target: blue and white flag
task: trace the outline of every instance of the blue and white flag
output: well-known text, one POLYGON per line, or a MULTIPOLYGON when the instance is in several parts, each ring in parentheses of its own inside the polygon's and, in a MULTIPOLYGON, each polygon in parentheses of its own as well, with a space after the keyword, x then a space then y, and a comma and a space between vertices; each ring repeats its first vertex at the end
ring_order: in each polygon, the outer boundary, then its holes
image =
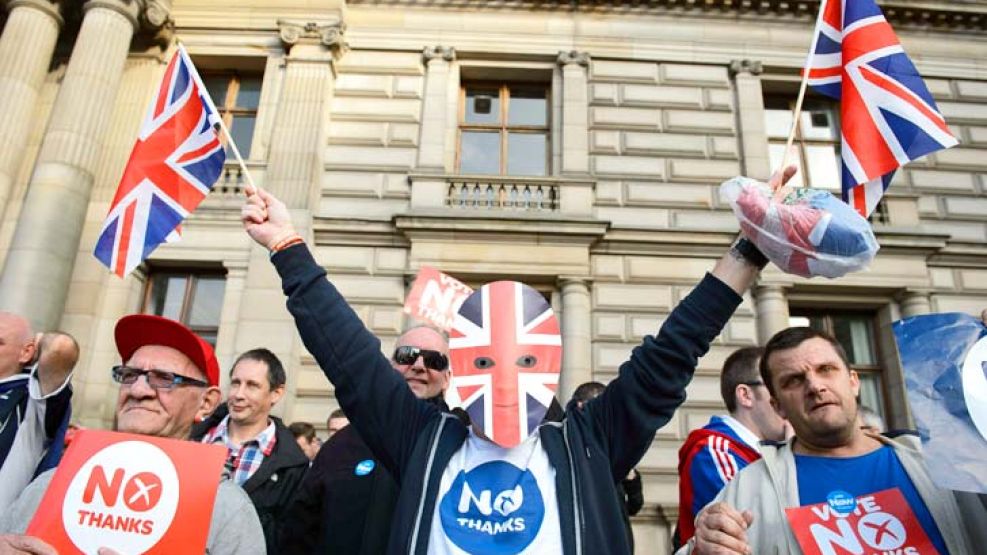
POLYGON ((983 493, 987 493, 987 424, 987 328, 981 320, 960 312, 919 316, 895 322, 893 326, 904 373, 909 403, 922 441, 927 466, 935 483, 943 488, 983 493))

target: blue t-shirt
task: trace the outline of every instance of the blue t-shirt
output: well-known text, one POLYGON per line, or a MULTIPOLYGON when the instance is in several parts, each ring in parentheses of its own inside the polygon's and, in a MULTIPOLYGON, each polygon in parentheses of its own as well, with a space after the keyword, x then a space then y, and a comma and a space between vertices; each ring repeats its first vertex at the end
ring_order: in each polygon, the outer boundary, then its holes
POLYGON ((892 488, 898 488, 908 503, 929 539, 942 555, 949 554, 940 532, 929 511, 891 447, 886 445, 873 452, 861 456, 844 458, 822 457, 796 454, 795 459, 801 506, 826 502, 830 493, 841 490, 857 497, 892 488))

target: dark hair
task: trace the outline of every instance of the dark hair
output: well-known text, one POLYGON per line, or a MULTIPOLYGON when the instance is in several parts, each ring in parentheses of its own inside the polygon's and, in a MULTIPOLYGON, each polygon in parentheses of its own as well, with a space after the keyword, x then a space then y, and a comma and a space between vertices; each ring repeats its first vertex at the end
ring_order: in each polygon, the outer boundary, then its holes
POLYGON ((345 415, 344 411, 340 408, 331 412, 327 419, 327 424, 329 420, 336 418, 347 418, 346 413, 345 415))
POLYGON ((764 352, 764 348, 751 346, 739 349, 733 352, 724 362, 720 382, 720 389, 722 398, 729 412, 733 413, 737 410, 736 393, 737 385, 750 384, 761 380, 758 370, 757 362, 764 352))
POLYGON ((316 432, 314 426, 307 422, 294 422, 288 426, 288 428, 296 439, 300 437, 305 437, 306 440, 310 442, 316 438, 316 432))
POLYGON ((843 362, 845 368, 850 369, 850 365, 845 351, 838 341, 828 333, 808 327, 791 327, 776 333, 765 346, 760 363, 760 371, 761 377, 771 394, 775 397, 775 392, 771 378, 771 374, 768 364, 770 358, 775 352, 794 348, 811 339, 820 338, 828 342, 843 362))
POLYGON ((272 352, 265 348, 257 348, 245 352, 238 357, 234 363, 230 371, 230 376, 232 376, 233 370, 242 360, 251 360, 261 362, 267 365, 267 375, 270 388, 274 390, 286 384, 286 376, 284 368, 278 357, 272 352))
POLYGON ((605 387, 602 383, 593 381, 580 384, 572 394, 572 399, 583 403, 596 397, 604 391, 605 387))

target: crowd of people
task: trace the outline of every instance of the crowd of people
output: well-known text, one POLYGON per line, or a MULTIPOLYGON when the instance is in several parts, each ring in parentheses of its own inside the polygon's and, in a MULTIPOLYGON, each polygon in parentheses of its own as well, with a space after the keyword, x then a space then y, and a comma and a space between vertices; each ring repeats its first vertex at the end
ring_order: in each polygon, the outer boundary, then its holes
MULTIPOLYGON (((249 237, 269 250, 301 338, 331 383, 341 408, 327 417, 328 439, 322 443, 311 423, 286 424, 271 412, 285 394, 286 370, 277 356, 262 347, 242 353, 229 370, 226 392, 219 388, 221 370, 211 346, 180 323, 153 315, 129 315, 116 323, 115 340, 121 363, 110 371, 118 386, 114 425, 116 431, 221 445, 228 453, 209 522, 207 552, 214 555, 240 553, 632 553, 634 543, 629 520, 643 505, 641 477, 635 467, 682 402, 699 360, 729 320, 767 260, 742 237, 675 308, 655 335, 644 338, 609 384, 583 383, 565 408, 553 402, 538 418, 529 435, 507 440, 490 435, 488 423, 444 401, 452 379, 449 336, 426 325, 404 331, 388 358, 294 230, 286 205, 261 189, 248 198, 241 215, 249 237)), ((986 543, 987 511, 979 498, 937 488, 922 463, 923 455, 913 440, 889 438, 858 403, 860 382, 836 339, 810 328, 789 328, 777 334, 763 347, 740 348, 724 361, 720 387, 727 414, 712 417, 707 425, 691 432, 679 451, 679 515, 673 541, 681 554, 802 553, 785 510, 827 501, 835 490, 858 497, 889 488, 898 488, 938 553, 967 554, 986 543)), ((55 553, 51 545, 24 533, 52 481, 71 421, 71 373, 80 351, 70 335, 55 331, 36 335, 22 315, 0 314, 0 553, 55 553)), ((488 370, 516 362, 477 355, 475 368, 488 370)), ((497 391, 516 398, 527 394, 517 386, 497 391)), ((493 372, 478 387, 501 387, 493 372)), ((535 356, 523 354, 515 364, 533 367, 535 356)))

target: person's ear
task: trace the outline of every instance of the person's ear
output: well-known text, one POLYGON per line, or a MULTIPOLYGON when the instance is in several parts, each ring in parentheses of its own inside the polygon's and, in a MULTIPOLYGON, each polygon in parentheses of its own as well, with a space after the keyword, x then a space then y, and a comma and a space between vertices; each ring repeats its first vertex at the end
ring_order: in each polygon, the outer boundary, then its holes
POLYGON ((735 389, 735 398, 737 405, 742 406, 749 409, 753 407, 755 401, 754 396, 753 388, 745 384, 738 384, 735 389))
POLYGON ((278 403, 283 397, 285 393, 286 389, 284 383, 271 391, 270 398, 272 407, 278 403))
POLYGON ((854 398, 858 398, 860 391, 860 385, 859 376, 856 370, 849 370, 851 386, 854 398))
POLYGON ((196 413, 195 420, 196 422, 200 422, 213 413, 221 401, 222 395, 218 387, 214 386, 211 386, 207 388, 202 397, 199 408, 196 413))
POLYGON ((18 359, 18 363, 22 366, 26 366, 35 362, 38 358, 41 339, 43 335, 42 333, 37 333, 35 337, 25 343, 22 347, 18 359))

